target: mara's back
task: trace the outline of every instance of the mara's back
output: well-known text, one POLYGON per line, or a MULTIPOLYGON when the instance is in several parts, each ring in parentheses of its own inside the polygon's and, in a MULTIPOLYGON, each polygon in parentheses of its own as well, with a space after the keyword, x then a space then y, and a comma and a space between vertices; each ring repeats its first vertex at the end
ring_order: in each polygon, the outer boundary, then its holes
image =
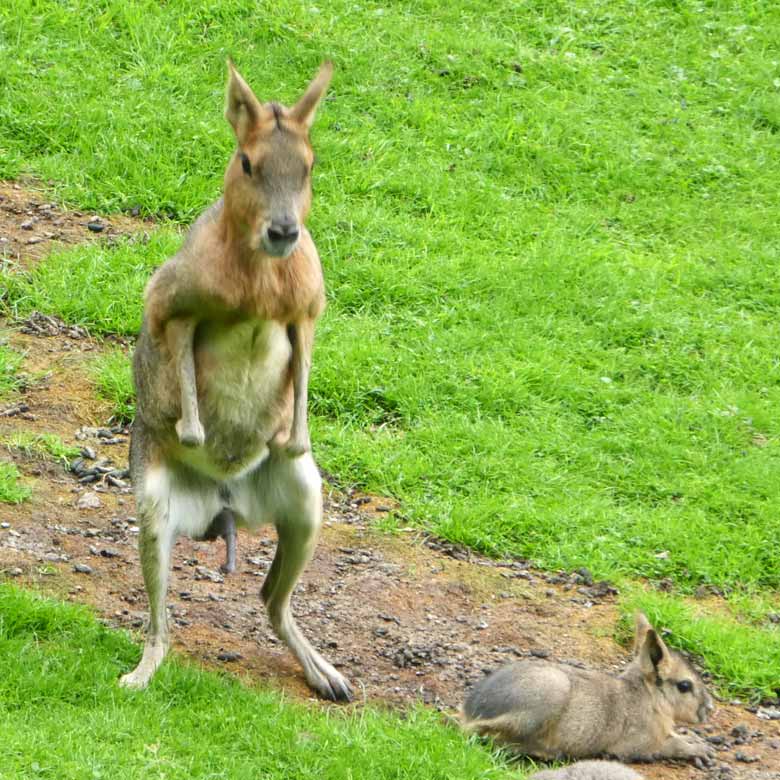
POLYGON ((475 685, 464 703, 464 724, 468 729, 484 735, 489 735, 518 752, 543 758, 597 755, 607 751, 616 731, 622 731, 619 713, 625 712, 625 704, 622 700, 622 686, 618 679, 604 673, 544 661, 526 660, 502 667, 475 685))

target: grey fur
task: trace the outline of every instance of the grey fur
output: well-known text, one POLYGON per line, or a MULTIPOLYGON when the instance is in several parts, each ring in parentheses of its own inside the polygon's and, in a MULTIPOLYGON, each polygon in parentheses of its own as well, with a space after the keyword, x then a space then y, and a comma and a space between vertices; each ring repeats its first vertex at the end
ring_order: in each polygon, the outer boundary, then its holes
POLYGON ((621 763, 605 761, 583 761, 568 766, 541 771, 531 776, 526 780, 643 780, 643 776, 621 763))
POLYGON ((518 753, 549 759, 598 757, 607 754, 622 759, 650 760, 668 758, 707 761, 712 755, 712 748, 696 736, 684 737, 674 732, 675 723, 700 723, 705 721, 713 709, 712 700, 699 676, 679 654, 669 650, 643 615, 637 616, 636 656, 620 676, 539 660, 524 660, 499 669, 476 684, 466 698, 462 716, 464 728, 475 733, 492 736, 501 744, 518 753), (691 692, 682 692, 676 685, 684 680, 692 684, 691 692))

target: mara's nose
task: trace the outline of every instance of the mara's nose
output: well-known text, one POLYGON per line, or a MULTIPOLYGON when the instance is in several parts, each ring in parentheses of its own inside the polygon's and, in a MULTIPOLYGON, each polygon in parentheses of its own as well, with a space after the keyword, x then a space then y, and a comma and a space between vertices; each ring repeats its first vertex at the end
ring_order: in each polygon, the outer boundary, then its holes
POLYGON ((297 222, 290 220, 283 220, 281 221, 272 222, 268 229, 268 238, 273 242, 285 242, 290 243, 297 239, 300 231, 297 222))

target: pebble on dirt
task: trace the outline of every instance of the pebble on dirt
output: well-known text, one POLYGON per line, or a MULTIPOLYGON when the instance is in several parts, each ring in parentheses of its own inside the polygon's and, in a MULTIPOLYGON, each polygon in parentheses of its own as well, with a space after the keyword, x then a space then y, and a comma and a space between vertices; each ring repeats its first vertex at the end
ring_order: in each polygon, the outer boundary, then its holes
POLYGON ((99 497, 96 493, 90 491, 83 494, 79 499, 77 503, 77 508, 82 509, 96 509, 101 507, 101 501, 99 497))
POLYGON ((91 566, 81 563, 76 563, 73 568, 75 572, 85 574, 92 574, 93 570, 91 566))

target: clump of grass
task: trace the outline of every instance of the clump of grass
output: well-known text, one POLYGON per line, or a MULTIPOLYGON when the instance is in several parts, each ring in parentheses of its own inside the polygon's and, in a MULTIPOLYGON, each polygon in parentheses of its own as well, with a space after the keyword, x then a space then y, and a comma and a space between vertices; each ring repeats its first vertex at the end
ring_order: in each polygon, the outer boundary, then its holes
POLYGON ((35 311, 59 315, 67 322, 84 326, 94 333, 136 334, 141 326, 144 287, 153 270, 177 250, 180 244, 180 235, 173 230, 159 229, 147 238, 122 239, 115 245, 92 243, 53 252, 27 272, 6 272, 0 275, 0 284, 6 285, 5 306, 14 317, 24 317, 35 311))
POLYGON ((20 473, 15 465, 10 463, 0 461, 0 502, 12 504, 17 504, 21 503, 29 498, 31 494, 31 489, 22 483, 20 473))
POLYGON ((22 359, 18 353, 4 345, 0 344, 0 398, 5 397, 22 386, 22 382, 18 374, 22 359))
POLYGON ((0 682, 0 728, 3 734, 3 771, 11 777, 117 777, 133 780, 163 775, 170 780, 228 777, 238 780, 304 778, 362 778, 418 780, 464 779, 501 780, 517 777, 517 768, 510 770, 484 748, 464 738, 457 729, 442 724, 437 714, 417 707, 401 716, 367 706, 353 711, 309 707, 291 701, 278 693, 245 687, 229 676, 207 673, 171 658, 160 670, 148 690, 141 693, 119 690, 116 679, 139 659, 139 651, 124 634, 102 627, 85 609, 53 603, 7 585, 0 585, 0 658, 4 659, 0 682))
POLYGON ((621 600, 621 608, 625 615, 630 615, 637 610, 642 610, 659 630, 669 629, 669 644, 698 656, 713 677, 721 694, 728 697, 739 696, 754 700, 775 699, 780 695, 780 627, 760 627, 748 624, 727 613, 714 613, 709 604, 706 610, 697 606, 694 601, 683 600, 668 594, 633 587, 625 590, 621 600))
POLYGON ((111 404, 112 418, 118 422, 129 422, 133 419, 135 411, 134 392, 132 373, 131 356, 118 348, 103 354, 92 363, 91 371, 98 395, 111 404))
POLYGON ((18 452, 29 458, 44 459, 53 459, 65 465, 80 454, 80 448, 72 445, 66 445, 58 435, 49 433, 35 433, 27 431, 18 431, 2 437, 2 442, 9 450, 18 452))

